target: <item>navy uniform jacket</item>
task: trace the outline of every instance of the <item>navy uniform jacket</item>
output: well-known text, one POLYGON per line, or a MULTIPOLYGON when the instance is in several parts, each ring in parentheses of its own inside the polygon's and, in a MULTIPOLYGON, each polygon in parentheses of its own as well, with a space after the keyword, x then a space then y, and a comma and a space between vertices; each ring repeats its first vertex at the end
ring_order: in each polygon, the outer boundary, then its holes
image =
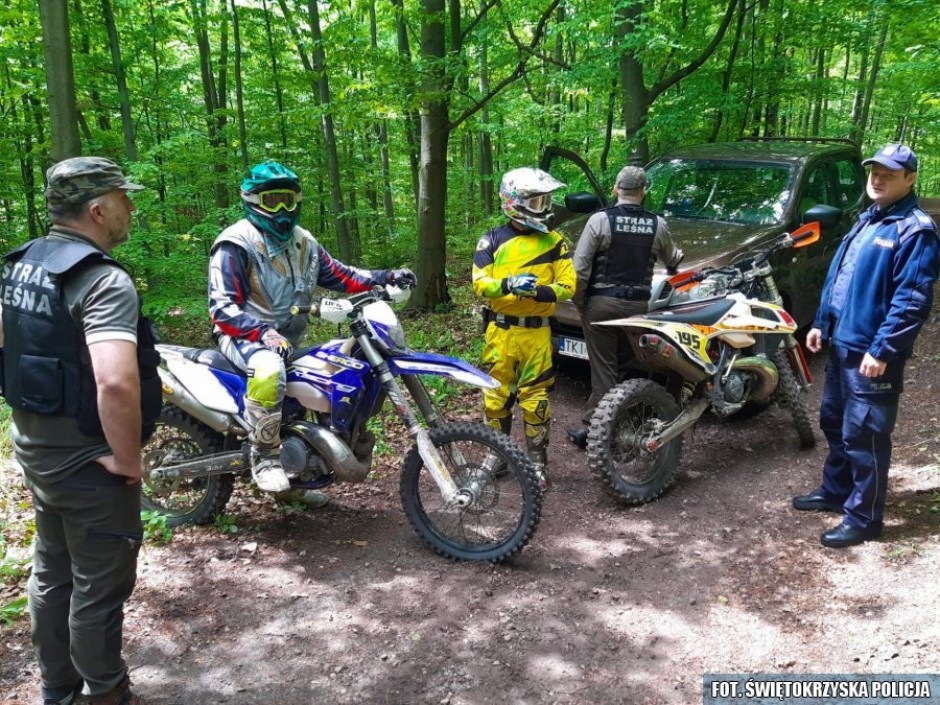
POLYGON ((932 304, 934 284, 940 273, 940 243, 936 226, 928 215, 917 206, 917 197, 912 193, 882 212, 874 205, 861 215, 858 222, 844 238, 830 266, 813 326, 822 331, 823 339, 839 347, 861 353, 869 353, 878 361, 902 360, 910 356, 916 336, 929 314, 932 304), (876 228, 858 255, 853 275, 847 291, 842 314, 832 326, 829 307, 831 289, 848 246, 869 224, 876 228))

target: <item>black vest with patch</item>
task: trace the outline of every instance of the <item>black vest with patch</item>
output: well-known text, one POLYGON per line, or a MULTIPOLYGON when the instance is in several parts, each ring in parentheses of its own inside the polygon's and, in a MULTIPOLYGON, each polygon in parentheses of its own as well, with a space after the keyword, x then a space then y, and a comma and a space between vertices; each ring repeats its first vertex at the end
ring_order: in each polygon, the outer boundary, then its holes
POLYGON ((589 286, 623 286, 650 287, 655 259, 653 252, 654 241, 658 226, 658 218, 656 214, 645 210, 639 205, 631 204, 622 204, 605 210, 610 223, 611 237, 609 249, 596 252, 594 259, 589 286))
MULTIPOLYGON (((62 295, 63 284, 70 274, 93 262, 104 262, 123 269, 113 258, 89 244, 73 241, 58 241, 42 238, 27 243, 6 254, 0 281, 0 298, 3 308, 4 347, 0 352, 0 382, 3 394, 12 408, 38 414, 76 418, 81 432, 89 437, 100 438, 104 436, 97 405, 97 389, 89 351, 82 331, 73 321, 62 295)), ((137 354, 141 385, 141 404, 144 439, 148 438, 153 431, 162 403, 161 383, 157 369, 160 359, 155 349, 156 337, 151 323, 141 312, 138 317, 137 338, 137 354)))

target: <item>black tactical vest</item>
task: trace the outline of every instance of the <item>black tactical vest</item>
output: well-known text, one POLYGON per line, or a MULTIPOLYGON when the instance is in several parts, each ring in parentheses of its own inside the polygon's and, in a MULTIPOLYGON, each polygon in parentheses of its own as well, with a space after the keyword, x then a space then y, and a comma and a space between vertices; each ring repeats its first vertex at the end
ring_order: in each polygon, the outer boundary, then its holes
MULTIPOLYGON (((62 286, 69 274, 92 262, 104 262, 123 269, 114 259, 92 245, 74 241, 58 241, 42 238, 30 242, 6 254, 0 281, 0 298, 3 308, 4 347, 0 352, 0 385, 7 402, 15 409, 38 414, 76 418, 81 432, 89 437, 100 438, 104 436, 97 405, 97 389, 88 349, 82 332, 73 321, 62 295, 62 286)), ((152 435, 162 402, 161 382, 157 370, 160 359, 155 349, 156 337, 151 323, 141 312, 138 317, 137 353, 141 384, 141 404, 144 439, 152 435)))
POLYGON ((605 210, 610 223, 611 237, 609 249, 598 251, 595 255, 589 285, 649 287, 652 279, 655 260, 653 253, 653 245, 658 226, 658 217, 654 213, 644 210, 640 205, 630 204, 622 204, 605 210))

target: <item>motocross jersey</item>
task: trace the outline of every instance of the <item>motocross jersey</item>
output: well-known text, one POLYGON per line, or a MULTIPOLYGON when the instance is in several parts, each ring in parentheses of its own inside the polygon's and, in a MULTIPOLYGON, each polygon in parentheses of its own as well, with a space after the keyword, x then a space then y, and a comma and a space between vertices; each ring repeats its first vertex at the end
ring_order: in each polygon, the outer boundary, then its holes
POLYGON ((555 312, 556 302, 571 299, 575 286, 575 275, 568 246, 558 232, 519 231, 507 223, 486 233, 477 244, 472 271, 473 287, 476 294, 487 299, 489 305, 495 313, 522 317, 549 316, 555 312), (538 277, 535 297, 517 297, 504 289, 505 277, 529 272, 538 277))
POLYGON ((308 309, 316 286, 345 293, 367 292, 373 284, 385 280, 386 270, 364 270, 348 266, 332 258, 325 248, 319 244, 309 231, 297 226, 284 246, 273 251, 264 235, 245 218, 224 230, 215 241, 211 252, 209 286, 209 308, 215 331, 233 338, 258 341, 267 329, 274 328, 296 345, 300 342, 307 327, 307 314, 293 315, 289 312, 293 305, 308 309))

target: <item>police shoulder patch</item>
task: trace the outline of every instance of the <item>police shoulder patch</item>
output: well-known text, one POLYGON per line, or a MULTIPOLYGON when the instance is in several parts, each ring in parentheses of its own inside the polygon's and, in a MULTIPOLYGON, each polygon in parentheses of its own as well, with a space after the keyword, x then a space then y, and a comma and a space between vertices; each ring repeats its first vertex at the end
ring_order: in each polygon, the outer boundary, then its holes
POLYGON ((488 237, 484 236, 478 242, 476 248, 477 251, 487 249, 490 245, 490 241, 488 237))

